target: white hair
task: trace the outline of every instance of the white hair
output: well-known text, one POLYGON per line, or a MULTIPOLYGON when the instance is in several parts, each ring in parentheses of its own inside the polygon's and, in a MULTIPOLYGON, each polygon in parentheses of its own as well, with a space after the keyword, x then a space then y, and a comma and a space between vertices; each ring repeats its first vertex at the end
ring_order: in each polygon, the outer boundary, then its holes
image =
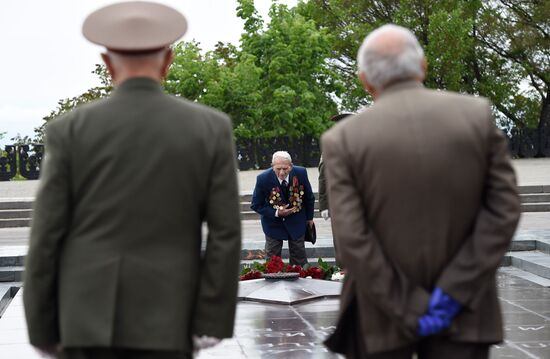
POLYGON ((277 152, 273 153, 272 160, 272 164, 274 163, 277 158, 287 160, 292 164, 292 159, 290 154, 286 151, 275 151, 277 152))
POLYGON ((392 83, 404 80, 424 77, 424 70, 422 64, 424 53, 417 39, 411 31, 403 27, 391 24, 387 24, 371 32, 364 40, 359 50, 357 59, 359 72, 363 73, 366 79, 375 89, 380 90, 392 83))

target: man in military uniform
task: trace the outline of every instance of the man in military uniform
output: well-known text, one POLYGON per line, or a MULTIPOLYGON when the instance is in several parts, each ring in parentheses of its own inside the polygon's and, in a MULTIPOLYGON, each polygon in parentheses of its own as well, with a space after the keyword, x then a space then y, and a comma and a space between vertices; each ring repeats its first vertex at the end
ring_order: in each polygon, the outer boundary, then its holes
POLYGON ((241 238, 235 152, 230 119, 224 114, 201 105, 165 94, 159 84, 167 73, 173 56, 169 46, 183 35, 187 26, 185 18, 177 11, 161 4, 145 2, 127 2, 104 7, 89 15, 83 26, 83 34, 89 40, 108 49, 102 56, 116 88, 108 98, 82 106, 48 125, 45 160, 35 203, 24 287, 24 301, 30 342, 42 352, 67 358, 191 358, 194 338, 198 346, 232 336, 235 312, 241 238), (203 221, 209 226, 206 250, 201 257, 201 228, 203 221))
MULTIPOLYGON (((326 221, 330 219, 327 190, 325 170, 325 164, 323 160, 322 153, 321 156, 318 167, 318 186, 319 206, 319 210, 322 218, 326 221)), ((334 122, 338 122, 349 116, 354 115, 351 113, 341 113, 331 117, 330 120, 334 122)), ((338 259, 337 244, 336 240, 333 233, 333 243, 337 265, 341 266, 340 260, 338 259)))

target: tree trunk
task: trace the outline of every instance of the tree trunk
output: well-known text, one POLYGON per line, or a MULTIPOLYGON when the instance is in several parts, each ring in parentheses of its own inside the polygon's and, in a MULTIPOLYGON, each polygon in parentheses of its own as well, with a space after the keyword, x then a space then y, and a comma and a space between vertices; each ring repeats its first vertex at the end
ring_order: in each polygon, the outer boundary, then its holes
POLYGON ((538 128, 541 129, 550 129, 550 86, 547 87, 546 95, 543 99, 542 102, 541 111, 538 128))
POLYGON ((540 144, 539 152, 537 156, 540 157, 550 157, 550 86, 547 86, 546 91, 546 96, 542 99, 542 103, 541 110, 538 127, 539 134, 540 144))

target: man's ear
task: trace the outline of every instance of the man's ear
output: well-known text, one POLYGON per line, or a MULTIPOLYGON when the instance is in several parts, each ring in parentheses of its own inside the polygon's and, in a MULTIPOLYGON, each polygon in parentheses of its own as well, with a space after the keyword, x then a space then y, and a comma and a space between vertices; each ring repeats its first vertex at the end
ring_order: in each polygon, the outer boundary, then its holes
POLYGON ((363 86, 363 87, 368 93, 372 95, 373 98, 376 98, 378 94, 378 93, 374 87, 369 83, 364 72, 360 71, 358 74, 358 77, 363 86))
POLYGON ((106 66, 108 71, 111 76, 113 82, 114 84, 117 74, 112 63, 112 61, 108 53, 101 53, 101 57, 106 66))
POLYGON ((164 55, 163 62, 162 70, 161 74, 162 78, 166 77, 168 73, 174 57, 174 53, 172 49, 168 48, 170 49, 167 49, 164 55))

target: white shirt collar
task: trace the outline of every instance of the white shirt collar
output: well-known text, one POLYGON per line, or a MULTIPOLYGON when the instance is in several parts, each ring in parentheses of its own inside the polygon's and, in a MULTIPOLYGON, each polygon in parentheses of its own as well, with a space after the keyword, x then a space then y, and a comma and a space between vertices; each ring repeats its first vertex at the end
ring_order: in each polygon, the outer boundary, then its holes
MULTIPOLYGON (((288 186, 289 182, 289 176, 288 174, 284 180, 286 180, 288 186)), ((281 186, 282 184, 283 179, 282 181, 278 176, 277 178, 279 182, 281 186)))

